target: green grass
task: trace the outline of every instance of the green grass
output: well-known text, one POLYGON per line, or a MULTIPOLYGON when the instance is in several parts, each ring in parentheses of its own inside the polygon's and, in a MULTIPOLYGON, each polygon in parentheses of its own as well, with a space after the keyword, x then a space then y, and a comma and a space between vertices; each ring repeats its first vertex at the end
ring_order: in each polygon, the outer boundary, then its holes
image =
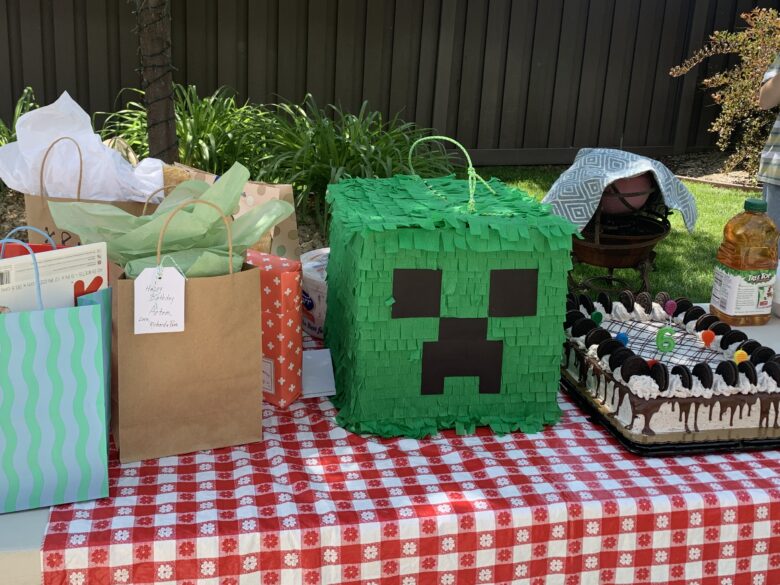
MULTIPOLYGON (((680 212, 674 211, 671 217, 672 233, 656 247, 656 269, 650 276, 651 292, 668 291, 673 297, 684 296, 696 302, 707 302, 710 297, 715 256, 722 237, 723 226, 733 216, 742 210, 744 199, 754 195, 747 192, 717 188, 695 183, 685 183, 696 199, 699 215, 695 229, 691 234, 685 229, 680 212)), ((565 167, 487 167, 477 170, 484 177, 495 176, 541 200, 565 167)), ((577 281, 589 276, 606 274, 606 270, 580 265, 574 268, 574 276, 577 281)), ((632 270, 616 270, 614 275, 627 281, 636 289, 642 284, 637 272, 632 270)))

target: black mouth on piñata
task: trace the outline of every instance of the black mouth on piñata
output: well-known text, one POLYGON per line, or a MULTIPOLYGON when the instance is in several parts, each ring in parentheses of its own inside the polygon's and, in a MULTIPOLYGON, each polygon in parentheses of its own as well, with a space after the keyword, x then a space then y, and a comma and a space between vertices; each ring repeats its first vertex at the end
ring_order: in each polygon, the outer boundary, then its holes
POLYGON ((393 302, 391 315, 393 319, 426 318, 435 318, 439 319, 438 340, 422 342, 421 395, 435 395, 444 393, 445 379, 457 377, 472 377, 478 379, 478 392, 482 394, 499 394, 501 390, 504 343, 500 340, 488 340, 488 317, 505 318, 534 316, 537 312, 538 269, 495 269, 490 271, 487 316, 475 318, 447 317, 441 316, 442 271, 437 269, 395 269, 393 275, 393 302))

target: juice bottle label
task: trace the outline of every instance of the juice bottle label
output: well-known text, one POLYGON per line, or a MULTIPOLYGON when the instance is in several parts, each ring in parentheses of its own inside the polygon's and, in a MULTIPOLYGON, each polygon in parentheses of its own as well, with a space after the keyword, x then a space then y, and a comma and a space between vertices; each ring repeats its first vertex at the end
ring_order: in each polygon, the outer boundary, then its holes
POLYGON ((756 315, 770 314, 774 293, 774 287, 777 270, 736 270, 719 263, 715 267, 714 281, 711 300, 711 304, 719 310, 731 316, 756 315))

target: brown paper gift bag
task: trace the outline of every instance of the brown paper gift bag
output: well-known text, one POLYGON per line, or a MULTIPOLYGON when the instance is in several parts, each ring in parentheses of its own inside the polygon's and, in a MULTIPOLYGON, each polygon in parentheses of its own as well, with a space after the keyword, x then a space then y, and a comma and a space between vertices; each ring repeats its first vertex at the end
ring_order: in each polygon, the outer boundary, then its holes
MULTIPOLYGON (((263 253, 268 253, 293 260, 300 260, 300 248, 296 215, 294 213, 281 222, 252 248, 263 253)), ((239 208, 235 216, 237 218, 247 211, 253 208, 275 199, 286 201, 295 207, 295 203, 292 186, 288 184, 271 184, 248 181, 245 186, 239 201, 239 208)), ((212 184, 218 179, 217 175, 177 163, 175 163, 175 167, 185 170, 189 175, 191 179, 200 180, 212 184)))
MULTIPOLYGON (((78 143, 70 137, 61 137, 50 144, 45 153, 41 164, 40 177, 40 195, 24 194, 27 224, 42 230, 51 236, 58 246, 74 246, 80 243, 79 237, 75 234, 57 228, 49 210, 48 201, 63 202, 81 201, 80 197, 83 175, 82 153, 78 143), (46 194, 44 182, 44 169, 50 153, 56 144, 62 141, 69 141, 77 148, 80 162, 76 192, 76 198, 51 198, 46 194)), ((157 208, 157 204, 147 203, 153 196, 168 187, 164 187, 150 194, 146 203, 130 201, 88 201, 91 202, 112 205, 136 216, 140 216, 147 211, 151 213, 157 208)), ((29 238, 31 243, 45 243, 45 239, 41 235, 31 232, 29 238)))
MULTIPOLYGON (((245 264, 241 271, 224 276, 186 279, 185 287, 185 319, 183 332, 134 335, 134 281, 122 277, 117 283, 113 298, 113 340, 112 429, 122 462, 134 461, 258 441, 262 439, 262 384, 260 270, 245 264)), ((163 237, 169 221, 179 211, 195 203, 207 204, 219 210, 217 206, 207 201, 192 200, 178 207, 163 226, 158 243, 157 262, 159 266, 163 237)), ((229 221, 223 216, 228 232, 231 239, 229 221)), ((228 254, 232 259, 232 240, 228 254)))

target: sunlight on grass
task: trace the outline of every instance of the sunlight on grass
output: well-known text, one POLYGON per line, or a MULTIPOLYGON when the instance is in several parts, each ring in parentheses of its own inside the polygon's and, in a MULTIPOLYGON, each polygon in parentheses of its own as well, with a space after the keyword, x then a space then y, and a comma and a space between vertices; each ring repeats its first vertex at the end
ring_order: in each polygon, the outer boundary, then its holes
MULTIPOLYGON (((685 296, 696 302, 705 302, 709 300, 716 252, 722 237, 723 226, 733 216, 742 211, 744 199, 755 194, 692 183, 685 183, 696 199, 699 216, 694 232, 690 233, 686 230, 679 212, 674 211, 670 219, 672 230, 668 237, 656 247, 656 269, 650 276, 652 292, 667 291, 674 297, 685 296)), ((567 167, 553 166, 538 167, 485 167, 477 170, 484 177, 494 176, 528 193, 538 199, 542 199, 559 175, 567 167)), ((578 280, 590 276, 606 274, 605 270, 581 265, 575 268, 574 276, 578 280)), ((635 270, 617 270, 615 274, 630 283, 632 287, 639 288, 640 280, 635 270)))

